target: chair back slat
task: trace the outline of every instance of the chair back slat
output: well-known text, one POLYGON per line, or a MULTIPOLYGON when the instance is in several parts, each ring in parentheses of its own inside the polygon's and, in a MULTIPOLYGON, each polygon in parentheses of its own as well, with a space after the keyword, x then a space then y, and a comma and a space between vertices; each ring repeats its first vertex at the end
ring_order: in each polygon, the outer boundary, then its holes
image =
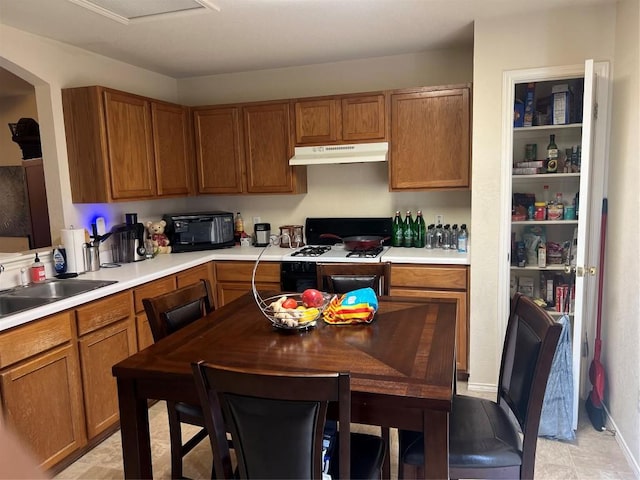
POLYGON ((192 365, 197 387, 205 413, 205 420, 210 431, 216 472, 224 472, 224 478, 234 478, 225 433, 230 430, 233 439, 240 478, 322 478, 322 447, 323 431, 329 402, 338 402, 341 420, 346 422, 340 424, 340 471, 349 479, 350 391, 349 375, 345 373, 325 374, 293 374, 278 372, 237 370, 201 362, 192 365))
POLYGON ((389 295, 390 287, 391 265, 388 261, 380 263, 317 263, 316 266, 318 288, 325 291, 333 293, 345 293, 360 288, 371 287, 379 295, 389 295))
POLYGON ((149 322, 153 337, 156 342, 211 312, 213 308, 213 302, 209 280, 202 279, 195 284, 183 287, 173 291, 151 298, 144 298, 142 302, 149 322))

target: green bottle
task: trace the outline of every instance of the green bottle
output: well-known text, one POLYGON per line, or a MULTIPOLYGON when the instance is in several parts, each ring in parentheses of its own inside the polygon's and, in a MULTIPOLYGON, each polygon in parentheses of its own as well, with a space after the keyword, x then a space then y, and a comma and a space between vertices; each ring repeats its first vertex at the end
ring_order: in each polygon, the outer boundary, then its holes
POLYGON ((404 238, 403 225, 400 211, 396 211, 395 217, 393 221, 392 230, 392 247, 402 247, 404 238))
POLYGON ((414 222, 412 216, 411 212, 409 209, 406 214, 404 222, 403 235, 403 247, 413 247, 414 222))
POLYGON ((426 244, 426 226, 422 214, 420 210, 417 211, 417 216, 414 227, 414 247, 419 248, 424 248, 426 244))

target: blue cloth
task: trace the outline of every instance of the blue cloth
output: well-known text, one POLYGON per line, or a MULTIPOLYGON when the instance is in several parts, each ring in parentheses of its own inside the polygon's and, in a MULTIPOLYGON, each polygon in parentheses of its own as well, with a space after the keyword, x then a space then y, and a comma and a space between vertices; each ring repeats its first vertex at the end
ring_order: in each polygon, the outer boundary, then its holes
POLYGON ((552 364, 543 402, 538 435, 558 440, 575 440, 575 433, 572 427, 573 409, 573 382, 571 328, 569 315, 564 315, 557 321, 563 326, 552 364))

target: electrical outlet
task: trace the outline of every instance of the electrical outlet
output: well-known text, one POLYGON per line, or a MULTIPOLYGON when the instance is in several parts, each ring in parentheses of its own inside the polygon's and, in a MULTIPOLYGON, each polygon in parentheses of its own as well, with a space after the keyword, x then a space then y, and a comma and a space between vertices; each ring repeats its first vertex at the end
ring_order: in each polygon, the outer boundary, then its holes
POLYGON ((436 225, 440 224, 444 224, 444 215, 440 214, 436 214, 435 217, 435 223, 436 225))
POLYGON ((261 223, 261 217, 259 216, 254 216, 253 218, 253 222, 254 226, 256 224, 261 223))

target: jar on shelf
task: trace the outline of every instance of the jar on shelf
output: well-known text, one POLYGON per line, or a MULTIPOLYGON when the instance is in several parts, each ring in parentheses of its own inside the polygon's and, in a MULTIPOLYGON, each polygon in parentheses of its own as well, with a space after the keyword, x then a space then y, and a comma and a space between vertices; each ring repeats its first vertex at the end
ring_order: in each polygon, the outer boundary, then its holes
POLYGON ((534 207, 534 220, 538 221, 542 221, 547 219, 547 206, 546 202, 535 202, 534 207))

